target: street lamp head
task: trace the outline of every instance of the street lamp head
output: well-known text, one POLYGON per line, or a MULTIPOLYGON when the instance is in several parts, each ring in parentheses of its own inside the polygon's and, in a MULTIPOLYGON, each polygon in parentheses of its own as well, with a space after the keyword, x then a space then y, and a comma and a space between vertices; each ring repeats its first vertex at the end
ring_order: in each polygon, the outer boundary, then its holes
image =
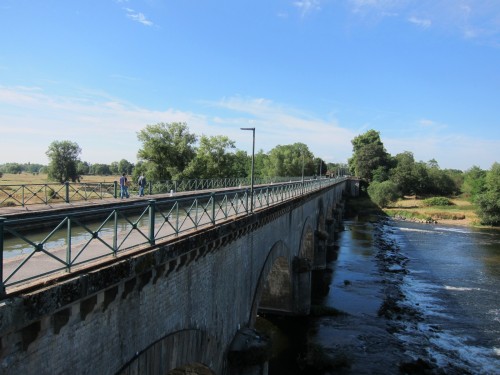
POLYGON ((255 131, 255 128, 240 128, 240 130, 250 130, 255 131))

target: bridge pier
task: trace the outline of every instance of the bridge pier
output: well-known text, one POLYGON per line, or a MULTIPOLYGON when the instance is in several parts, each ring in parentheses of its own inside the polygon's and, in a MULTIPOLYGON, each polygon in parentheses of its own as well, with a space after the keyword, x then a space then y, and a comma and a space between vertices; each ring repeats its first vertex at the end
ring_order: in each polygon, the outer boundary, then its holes
POLYGON ((268 375, 268 361, 271 357, 271 342, 268 337, 251 328, 243 328, 238 330, 230 345, 228 353, 228 359, 230 366, 230 375, 268 375))
POLYGON ((293 311, 295 315, 307 315, 310 313, 311 303, 311 280, 311 262, 306 258, 295 257, 292 264, 293 275, 294 307, 293 311))

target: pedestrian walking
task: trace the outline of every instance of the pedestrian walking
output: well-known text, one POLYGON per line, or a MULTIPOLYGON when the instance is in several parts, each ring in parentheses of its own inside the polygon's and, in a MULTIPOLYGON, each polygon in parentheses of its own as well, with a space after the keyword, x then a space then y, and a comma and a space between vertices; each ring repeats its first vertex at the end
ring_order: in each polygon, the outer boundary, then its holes
POLYGON ((129 198, 129 194, 128 190, 129 182, 126 176, 126 172, 125 174, 124 172, 120 178, 120 196, 122 200, 125 196, 125 198, 129 198))
POLYGON ((138 180, 139 192, 139 196, 144 196, 144 189, 147 183, 146 178, 146 177, 141 174, 141 175, 138 180))

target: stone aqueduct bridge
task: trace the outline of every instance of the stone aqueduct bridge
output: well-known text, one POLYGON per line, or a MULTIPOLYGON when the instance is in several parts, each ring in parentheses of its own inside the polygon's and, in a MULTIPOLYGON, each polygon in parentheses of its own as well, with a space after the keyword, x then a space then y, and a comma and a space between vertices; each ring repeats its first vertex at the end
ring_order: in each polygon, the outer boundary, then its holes
POLYGON ((267 374, 268 340, 253 329, 258 311, 295 315, 307 315, 310 309, 313 272, 325 268, 327 248, 333 245, 333 235, 340 222, 343 209, 343 196, 358 194, 355 180, 345 180, 314 192, 214 227, 191 234, 101 266, 67 280, 6 299, 0 302, 0 374, 169 374, 175 369, 184 374, 187 368, 202 374, 267 374))

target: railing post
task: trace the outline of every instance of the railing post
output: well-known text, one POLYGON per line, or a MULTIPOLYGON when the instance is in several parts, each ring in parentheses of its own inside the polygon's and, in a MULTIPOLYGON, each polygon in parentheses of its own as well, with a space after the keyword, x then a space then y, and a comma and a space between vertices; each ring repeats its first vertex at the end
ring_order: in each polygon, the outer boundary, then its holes
POLYGON ((114 198, 117 198, 118 194, 117 196, 117 181, 115 181, 113 182, 114 186, 114 192, 113 194, 114 198))
MULTIPOLYGON (((247 189, 245 189, 246 201, 246 211, 248 215, 249 209, 249 190, 247 189)), ((253 197, 252 198, 253 200, 253 197)))
POLYGON ((71 216, 67 216, 67 243, 66 258, 67 272, 71 272, 71 241, 72 237, 71 234, 72 230, 71 227, 72 225, 71 220, 71 216))
POLYGON ((21 193, 22 191, 22 196, 21 201, 23 208, 25 205, 25 193, 24 191, 25 185, 20 185, 22 186, 21 193))
POLYGON ((4 223, 7 219, 3 217, 0 217, 0 297, 6 296, 5 295, 5 288, 3 280, 3 261, 4 241, 4 223))
POLYGON ((216 220, 215 215, 215 195, 212 191, 211 195, 212 205, 211 203, 212 215, 212 224, 216 225, 215 224, 216 220))
MULTIPOLYGON (((114 256, 116 256, 118 251, 118 213, 116 209, 113 212, 113 219, 114 217, 113 226, 113 252, 114 256)), ((115 184, 116 186, 116 181, 115 184)))
POLYGON ((65 183, 65 202, 68 203, 69 203, 69 183, 67 180, 65 183))
POLYGON ((154 199, 150 199, 149 202, 149 241, 150 245, 155 245, 155 210, 156 200, 154 199))

